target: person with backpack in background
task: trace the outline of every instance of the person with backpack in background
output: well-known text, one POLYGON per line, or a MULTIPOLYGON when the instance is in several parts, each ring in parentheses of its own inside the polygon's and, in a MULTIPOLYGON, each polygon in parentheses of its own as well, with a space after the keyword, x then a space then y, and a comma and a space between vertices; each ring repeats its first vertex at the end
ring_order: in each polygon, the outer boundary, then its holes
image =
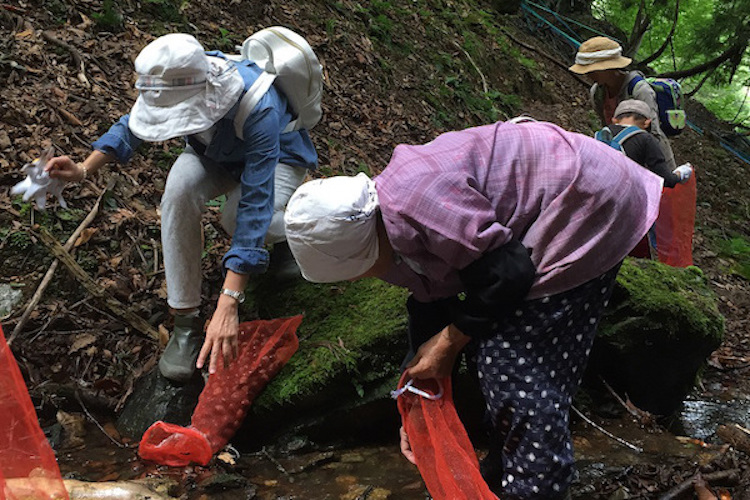
MULTIPOLYGON (((589 91, 592 105, 603 126, 610 125, 613 121, 615 110, 620 102, 629 99, 633 99, 645 102, 651 111, 652 120, 648 130, 658 140, 667 163, 667 167, 670 172, 677 168, 674 156, 665 128, 676 135, 684 126, 684 110, 664 110, 661 114, 656 91, 640 71, 624 71, 631 63, 633 59, 622 56, 622 48, 617 42, 606 37, 598 36, 587 40, 581 44, 576 55, 575 63, 568 70, 580 75, 585 75, 595 82, 589 91), (669 118, 664 114, 669 112, 669 118)), ((676 102, 674 107, 682 103, 676 102)))
MULTIPOLYGON (((489 454, 482 464, 482 475, 498 498, 560 500, 570 498, 568 489, 574 475, 574 458, 569 426, 569 410, 588 358, 599 318, 607 304, 621 261, 657 218, 663 180, 590 137, 565 131, 550 123, 523 120, 495 124, 442 134, 427 145, 398 145, 383 172, 372 180, 363 174, 312 180, 302 185, 290 199, 285 215, 287 240, 305 280, 324 283, 373 277, 410 290, 408 301, 410 358, 405 375, 409 378, 424 379, 449 377, 461 350, 467 348, 491 421, 489 454)), ((401 449, 407 459, 415 461, 408 436, 401 430, 401 449)))
MULTIPOLYGON (((209 372, 213 373, 221 361, 228 363, 236 356, 238 333, 238 307, 244 300, 244 290, 252 276, 265 272, 269 262, 269 254, 263 244, 284 241, 283 209, 290 196, 303 181, 308 169, 317 168, 317 154, 306 129, 289 130, 296 120, 289 98, 275 87, 264 69, 250 60, 233 60, 219 52, 207 52, 193 36, 179 33, 162 36, 146 46, 135 59, 139 95, 132 109, 92 145, 94 150, 81 164, 65 156, 50 159, 46 168, 51 178, 80 182, 109 162, 127 163, 142 142, 155 142, 186 136, 186 146, 169 171, 161 204, 162 244, 169 307, 174 314, 174 330, 159 362, 159 369, 166 378, 179 382, 186 381, 209 359, 209 372), (223 224, 232 236, 231 246, 223 259, 225 277, 216 307, 205 335, 200 312, 201 294, 202 214, 208 201, 223 194, 228 194, 223 224), (266 85, 260 92, 255 92, 261 84, 266 85)), ((311 69, 320 71, 319 63, 311 69)))
POLYGON ((596 133, 595 138, 621 151, 632 160, 663 178, 665 187, 672 188, 679 183, 686 183, 692 174, 692 169, 689 163, 670 170, 659 141, 647 132, 653 120, 652 110, 645 102, 633 99, 629 99, 619 103, 614 113, 612 123, 596 133))
MULTIPOLYGON (((622 152, 628 157, 640 165, 663 178, 665 187, 672 188, 678 184, 687 182, 692 174, 692 167, 689 163, 670 170, 659 142, 650 134, 646 132, 651 124, 653 117, 651 109, 645 102, 633 99, 628 99, 620 103, 615 110, 612 123, 596 133, 595 138, 622 152)), ((650 258, 652 254, 650 246, 655 247, 655 238, 652 227, 650 231, 635 247, 629 255, 634 257, 645 258, 650 258)))

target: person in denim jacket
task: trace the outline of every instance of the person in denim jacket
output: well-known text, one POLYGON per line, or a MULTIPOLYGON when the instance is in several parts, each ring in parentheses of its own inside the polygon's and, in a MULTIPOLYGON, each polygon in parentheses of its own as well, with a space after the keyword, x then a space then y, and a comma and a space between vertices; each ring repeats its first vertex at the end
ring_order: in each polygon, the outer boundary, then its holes
POLYGON ((236 135, 233 123, 242 95, 263 71, 250 61, 232 62, 219 52, 206 52, 194 37, 184 34, 171 34, 159 38, 144 48, 135 61, 139 96, 130 113, 124 116, 93 144, 94 151, 80 164, 65 156, 52 159, 46 167, 52 178, 79 182, 109 162, 127 163, 143 141, 155 142, 186 135, 186 146, 170 170, 161 202, 162 240, 169 307, 175 312, 175 328, 159 363, 163 376, 176 381, 187 381, 209 359, 209 372, 213 373, 222 359, 227 364, 237 353, 238 309, 251 275, 265 272, 270 256, 263 244, 284 241, 283 209, 290 196, 303 181, 307 171, 317 166, 317 154, 306 130, 283 133, 288 123, 294 119, 285 96, 272 86, 245 121, 241 140, 236 135), (199 313, 201 302, 201 218, 206 202, 222 194, 228 194, 222 223, 232 236, 231 246, 223 259, 225 277, 216 308, 205 335, 199 313))

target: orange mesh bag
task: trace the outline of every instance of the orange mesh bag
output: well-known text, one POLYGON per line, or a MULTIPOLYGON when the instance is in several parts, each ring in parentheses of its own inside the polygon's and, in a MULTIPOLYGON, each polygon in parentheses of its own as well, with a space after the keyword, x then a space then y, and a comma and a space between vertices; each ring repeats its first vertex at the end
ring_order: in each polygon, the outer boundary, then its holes
POLYGON ((695 172, 685 184, 678 184, 673 188, 664 190, 660 204, 660 211, 655 225, 656 243, 659 261, 674 267, 686 267, 693 264, 692 255, 692 247, 696 210, 697 187, 695 172))
POLYGON ((489 488, 480 473, 478 459, 464 427, 458 416, 453 403, 450 377, 439 380, 411 380, 407 382, 402 375, 398 390, 392 392, 392 397, 396 398, 403 425, 421 475, 431 496, 437 500, 497 500, 496 496, 489 488))
POLYGON ((241 425, 253 400, 288 361, 298 348, 296 331, 302 320, 302 316, 270 320, 259 320, 240 324, 238 358, 227 367, 221 366, 209 379, 201 394, 189 427, 184 427, 159 421, 154 424, 144 433, 139 446, 139 455, 144 459, 171 466, 183 466, 194 463, 206 465, 214 454, 223 448, 241 425))
POLYGON ((23 378, 0 327, 0 499, 15 500, 53 500, 68 499, 68 495, 63 484, 54 453, 40 428, 36 414, 23 378))

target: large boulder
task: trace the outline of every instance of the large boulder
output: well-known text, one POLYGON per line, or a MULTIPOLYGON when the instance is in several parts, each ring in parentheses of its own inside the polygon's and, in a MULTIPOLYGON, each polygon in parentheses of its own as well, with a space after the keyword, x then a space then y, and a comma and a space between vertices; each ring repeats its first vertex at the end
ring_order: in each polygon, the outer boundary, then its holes
POLYGON ((284 289, 275 288, 272 282, 262 283, 252 295, 251 305, 263 319, 303 314, 304 318, 298 330, 299 350, 253 404, 243 427, 235 441, 254 445, 270 441, 282 434, 298 432, 311 439, 322 440, 354 434, 372 436, 381 428, 389 428, 399 423, 395 405, 388 397, 389 391, 397 385, 400 364, 406 352, 406 291, 374 279, 366 279, 351 283, 315 284, 300 281, 284 289))
MULTIPOLYGON (((262 283, 252 297, 243 318, 257 313, 262 319, 303 314, 304 319, 298 331, 300 349, 254 403, 243 428, 233 442, 246 447, 278 441, 279 437, 298 435, 317 441, 356 436, 359 440, 393 432, 400 422, 395 404, 388 396, 397 383, 400 364, 406 351, 406 291, 373 279, 349 283, 313 284, 300 281, 291 287, 279 289, 271 282, 262 283)), ((592 354, 592 368, 641 407, 658 414, 670 413, 693 387, 697 372, 708 354, 719 345, 723 332, 723 321, 705 278, 698 268, 675 269, 651 261, 627 260, 624 264, 592 354)), ((474 411, 476 394, 469 398, 467 385, 456 392, 458 408, 462 411, 460 397, 466 397, 465 411, 474 411)))
POLYGON ((716 299, 700 269, 696 267, 675 268, 654 261, 638 259, 627 259, 620 270, 610 303, 600 323, 589 363, 588 376, 603 377, 615 390, 629 397, 637 407, 658 415, 669 415, 676 411, 694 385, 699 371, 712 351, 720 345, 724 332, 724 320, 718 309, 716 299))

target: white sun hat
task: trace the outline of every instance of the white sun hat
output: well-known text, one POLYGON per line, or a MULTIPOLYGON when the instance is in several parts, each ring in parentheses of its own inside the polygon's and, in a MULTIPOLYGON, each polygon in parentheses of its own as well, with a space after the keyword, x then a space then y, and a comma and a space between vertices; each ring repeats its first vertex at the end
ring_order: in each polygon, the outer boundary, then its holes
POLYGON ((285 214, 285 223, 287 242, 300 268, 303 277, 309 281, 323 283, 353 279, 367 272, 375 263, 379 254, 376 216, 379 205, 375 184, 364 172, 353 177, 341 176, 309 181, 298 188, 288 203, 285 214))
POLYGON ((214 57, 207 56, 201 45, 192 35, 177 33, 163 36, 148 44, 135 59, 135 69, 138 75, 135 86, 139 91, 139 95, 130 113, 129 128, 135 136, 145 141, 154 142, 205 131, 223 117, 237 102, 244 88, 244 82, 233 63, 214 57))

